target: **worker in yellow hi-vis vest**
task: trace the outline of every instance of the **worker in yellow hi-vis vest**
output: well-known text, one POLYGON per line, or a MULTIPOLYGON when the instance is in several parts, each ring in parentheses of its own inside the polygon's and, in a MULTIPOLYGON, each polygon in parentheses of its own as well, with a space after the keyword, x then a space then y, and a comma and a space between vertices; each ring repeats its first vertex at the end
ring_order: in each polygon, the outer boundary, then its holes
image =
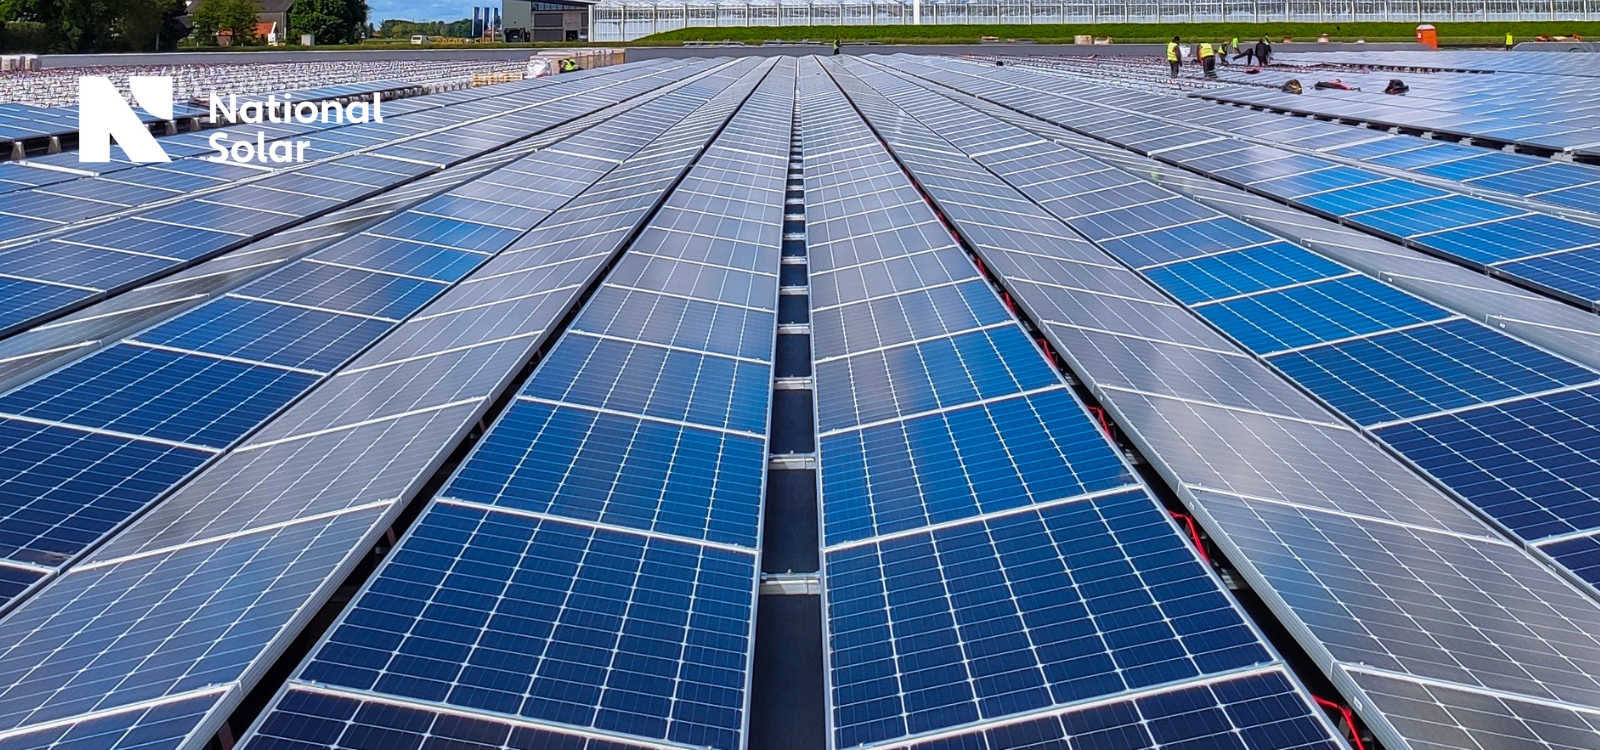
POLYGON ((1508 32, 1505 35, 1505 46, 1506 50, 1512 50, 1514 43, 1514 38, 1512 33, 1508 32))
POLYGON ((1205 77, 1210 78, 1216 78, 1215 66, 1216 62, 1214 45, 1209 42, 1201 42, 1199 46, 1199 57, 1205 77))
POLYGON ((1171 42, 1168 43, 1166 50, 1166 57, 1169 64, 1170 74, 1171 77, 1177 77, 1181 68, 1180 37, 1174 36, 1171 42))

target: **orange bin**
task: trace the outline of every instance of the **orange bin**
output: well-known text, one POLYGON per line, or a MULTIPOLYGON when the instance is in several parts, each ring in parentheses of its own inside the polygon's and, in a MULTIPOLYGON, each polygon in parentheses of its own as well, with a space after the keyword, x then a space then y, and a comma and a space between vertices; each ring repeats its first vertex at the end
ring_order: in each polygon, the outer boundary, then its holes
POLYGON ((1425 45, 1433 49, 1438 49, 1437 29, 1431 24, 1421 24, 1416 29, 1416 40, 1420 43, 1425 45))

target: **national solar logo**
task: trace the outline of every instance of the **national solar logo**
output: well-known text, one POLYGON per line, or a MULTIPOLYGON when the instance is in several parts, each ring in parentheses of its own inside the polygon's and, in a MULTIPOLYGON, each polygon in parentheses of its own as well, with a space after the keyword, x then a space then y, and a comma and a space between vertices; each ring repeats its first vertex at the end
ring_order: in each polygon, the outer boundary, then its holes
MULTIPOLYGON (((166 162, 171 160, 135 110, 107 77, 87 76, 79 77, 79 162, 101 163, 110 161, 110 145, 113 138, 134 163, 166 162)), ((371 102, 294 102, 290 93, 249 99, 241 103, 236 93, 221 96, 214 90, 209 97, 211 123, 220 125, 298 122, 304 124, 382 123, 381 94, 373 93, 371 102)), ((303 163, 310 140, 267 140, 264 132, 256 131, 252 140, 247 133, 217 131, 206 141, 215 154, 205 157, 209 161, 263 164, 303 163)), ((173 120, 173 82, 170 76, 130 76, 129 89, 137 106, 159 119, 173 120)))

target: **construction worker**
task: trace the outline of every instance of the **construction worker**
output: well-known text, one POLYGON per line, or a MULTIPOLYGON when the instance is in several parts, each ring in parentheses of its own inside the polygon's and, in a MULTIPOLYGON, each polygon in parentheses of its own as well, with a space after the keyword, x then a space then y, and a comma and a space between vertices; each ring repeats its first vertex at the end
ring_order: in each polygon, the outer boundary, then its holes
POLYGON ((1170 73, 1170 77, 1177 77, 1179 73, 1182 62, 1179 46, 1180 44, 1180 37, 1174 36, 1171 42, 1168 43, 1166 50, 1166 58, 1169 64, 1170 73))
POLYGON ((1254 47, 1254 53, 1255 63, 1261 66, 1265 66, 1269 64, 1271 53, 1271 45, 1263 35, 1254 47))
POLYGON ((840 38, 836 37, 832 50, 832 55, 836 56, 841 54, 841 43, 840 38))
POLYGON ((1211 42, 1201 42, 1199 45, 1199 56, 1203 71, 1206 78, 1216 78, 1215 65, 1215 51, 1211 42))
POLYGON ((560 72, 564 73, 577 72, 579 68, 574 58, 563 58, 560 62, 560 72))
POLYGON ((1514 38, 1512 33, 1508 32, 1505 35, 1505 47, 1508 51, 1513 49, 1514 42, 1514 38))

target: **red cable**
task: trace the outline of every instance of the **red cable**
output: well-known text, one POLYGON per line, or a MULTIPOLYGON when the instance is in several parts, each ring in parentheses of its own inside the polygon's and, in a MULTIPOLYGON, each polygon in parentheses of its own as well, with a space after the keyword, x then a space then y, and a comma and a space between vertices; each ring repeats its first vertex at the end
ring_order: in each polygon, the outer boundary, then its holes
POLYGON ((1361 738, 1353 710, 1346 705, 1317 696, 1313 696, 1316 703, 1324 708, 1339 711, 1349 730, 1351 739, 1355 750, 1366 750, 1364 743, 1361 738))
POLYGON ((1183 512, 1168 510, 1173 518, 1179 520, 1184 526, 1193 544, 1201 558, 1208 566, 1211 562, 1206 550, 1204 542, 1197 525, 1193 517, 1183 512))

